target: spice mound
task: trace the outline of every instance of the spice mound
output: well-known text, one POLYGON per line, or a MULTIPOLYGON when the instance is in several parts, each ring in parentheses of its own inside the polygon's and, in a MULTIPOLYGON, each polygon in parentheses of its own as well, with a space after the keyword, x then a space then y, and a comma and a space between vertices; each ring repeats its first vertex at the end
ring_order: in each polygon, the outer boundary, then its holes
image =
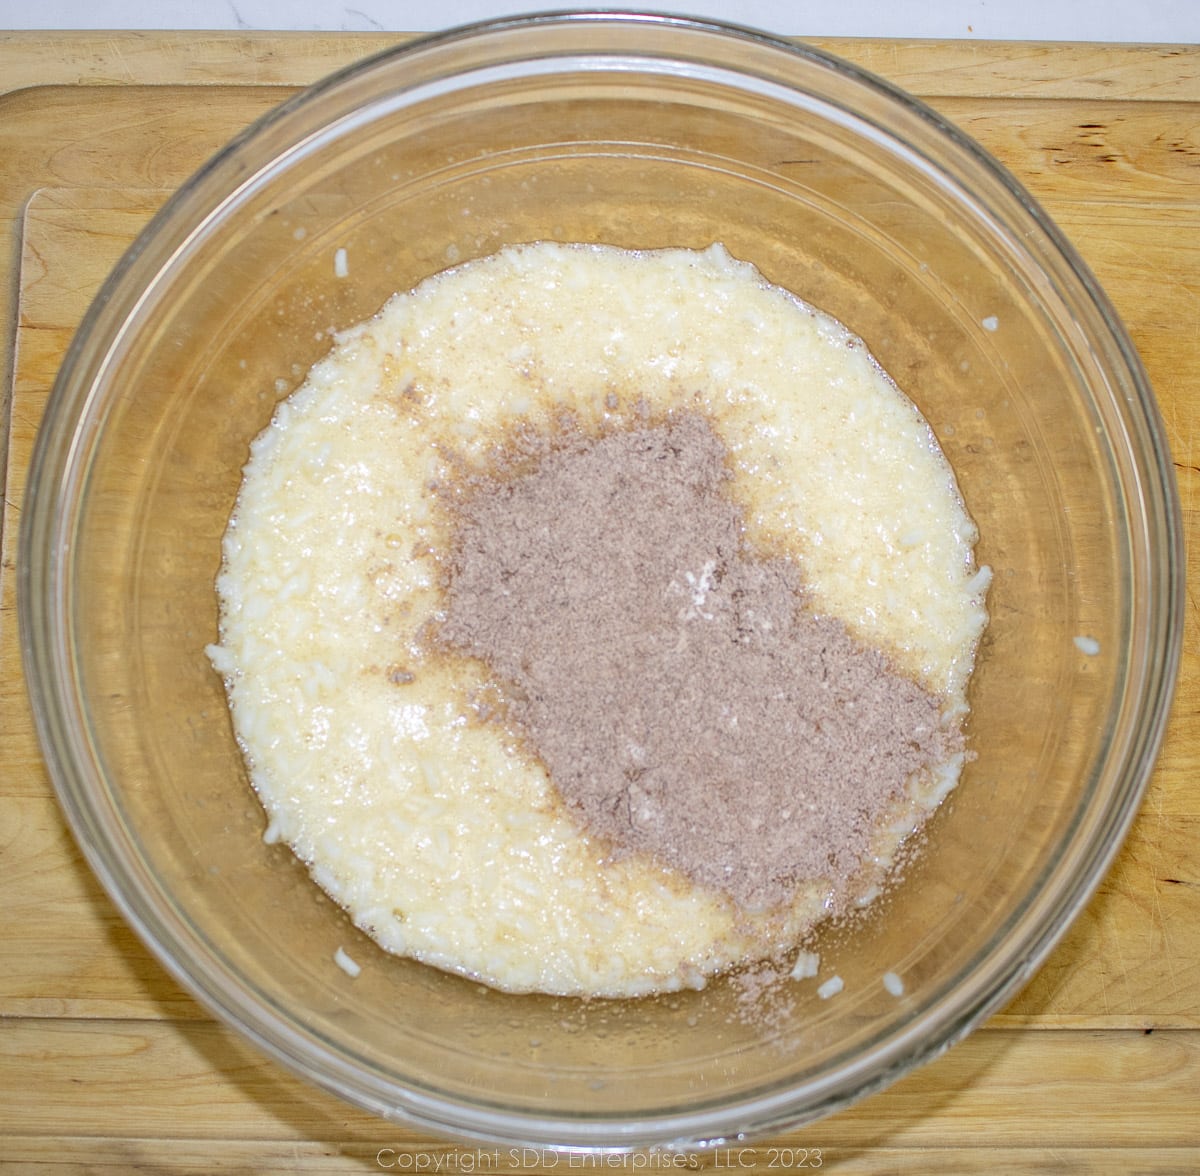
POLYGON ((962 750, 959 735, 941 729, 939 699, 891 668, 881 652, 855 644, 840 621, 807 609, 798 565, 787 557, 755 555, 744 542, 743 512, 730 495, 726 448, 701 414, 683 412, 660 424, 589 438, 576 429, 559 435, 533 471, 480 479, 459 505, 442 642, 481 659, 507 684, 508 716, 540 757, 574 817, 620 852, 646 852, 699 884, 726 892, 741 906, 761 911, 788 900, 798 883, 822 877, 841 890, 861 867, 882 816, 901 798, 906 781, 962 750))

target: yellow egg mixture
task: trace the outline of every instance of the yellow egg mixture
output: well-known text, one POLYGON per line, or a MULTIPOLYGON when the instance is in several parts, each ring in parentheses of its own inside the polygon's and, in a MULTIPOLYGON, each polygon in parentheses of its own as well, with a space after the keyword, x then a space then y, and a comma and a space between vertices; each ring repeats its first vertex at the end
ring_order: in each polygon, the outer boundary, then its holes
MULTIPOLYGON (((515 991, 622 996, 693 986, 742 959, 784 948, 824 914, 830 888, 814 878, 786 911, 749 913, 640 856, 619 856, 575 826, 542 768, 501 724, 477 721, 470 700, 486 680, 480 664, 430 652, 423 630, 437 614, 448 519, 435 489, 485 457, 516 421, 547 431, 565 408, 588 431, 683 407, 706 415, 727 447, 750 542, 799 559, 814 609, 840 617, 857 639, 884 649, 897 667, 942 698, 945 723, 960 722, 976 644, 984 626, 988 571, 974 566, 976 531, 928 424, 843 325, 802 303, 720 248, 644 252, 546 243, 515 247, 439 275, 389 302, 376 317, 344 333, 255 441, 224 546, 220 639, 208 654, 226 682, 235 728, 269 821, 266 838, 286 841, 360 928, 387 949, 515 991)), ((911 782, 908 799, 878 832, 876 858, 883 862, 959 778, 960 756, 929 779, 911 782)))

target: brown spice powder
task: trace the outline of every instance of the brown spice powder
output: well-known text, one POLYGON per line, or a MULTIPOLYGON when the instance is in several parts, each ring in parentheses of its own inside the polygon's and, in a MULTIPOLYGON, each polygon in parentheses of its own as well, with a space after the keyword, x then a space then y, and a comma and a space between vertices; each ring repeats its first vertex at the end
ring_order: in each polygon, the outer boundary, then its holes
POLYGON ((961 746, 960 736, 940 728, 938 699, 892 669, 881 652, 856 645, 840 622, 805 609, 799 568, 787 557, 758 557, 744 545, 742 513, 727 493, 726 449, 704 417, 687 413, 594 438, 569 428, 552 444, 524 443, 520 468, 477 479, 458 504, 441 643, 483 660, 505 685, 509 715, 546 767, 567 807, 587 830, 620 851, 644 851, 702 885, 719 889, 747 909, 767 909, 789 898, 797 884, 816 878, 842 889, 867 856, 877 824, 911 775, 944 760, 961 746))

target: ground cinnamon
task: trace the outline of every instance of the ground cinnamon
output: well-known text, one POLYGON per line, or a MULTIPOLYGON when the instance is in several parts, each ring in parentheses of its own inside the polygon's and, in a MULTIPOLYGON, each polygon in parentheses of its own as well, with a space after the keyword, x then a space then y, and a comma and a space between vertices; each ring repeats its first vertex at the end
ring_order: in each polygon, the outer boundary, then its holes
POLYGON ((546 766, 565 803, 585 828, 621 851, 645 851, 703 885, 718 888, 749 909, 766 909, 786 899, 801 880, 820 878, 839 888, 863 862, 879 819, 912 774, 945 759, 958 748, 958 736, 941 730, 938 699, 892 669, 881 652, 857 645, 840 622, 806 608, 799 567, 790 557, 757 555, 744 544, 743 514, 730 495, 726 449, 703 415, 687 413, 592 438, 570 427, 552 442, 522 443, 519 466, 478 478, 457 504, 441 642, 484 661, 505 686, 508 715, 546 766))

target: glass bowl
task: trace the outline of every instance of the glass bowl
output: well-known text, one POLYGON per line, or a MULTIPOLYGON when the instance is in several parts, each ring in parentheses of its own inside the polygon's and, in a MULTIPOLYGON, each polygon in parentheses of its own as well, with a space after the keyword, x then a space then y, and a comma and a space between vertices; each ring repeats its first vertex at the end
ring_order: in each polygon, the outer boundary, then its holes
POLYGON ((967 1033, 1026 980, 1097 885, 1135 813, 1161 733, 1177 665, 1182 594, 1180 512, 1154 399, 1131 344, 1095 280, 1037 205, 989 156, 931 110, 844 62, 743 29, 657 16, 577 13, 498 21, 424 39, 337 73, 260 121, 189 180, 127 254, 88 313, 59 374, 36 449, 21 537, 21 636, 39 733, 61 803, 89 861, 123 913, 167 968, 215 1013, 300 1074, 372 1111, 454 1137, 573 1148, 691 1147, 800 1125, 883 1086, 967 1033), (547 240, 703 248, 715 242, 851 327, 927 416, 954 468, 994 577, 971 697, 971 761, 957 790, 932 820, 921 852, 867 916, 822 934, 814 947, 846 986, 833 1000, 800 983, 760 1017, 726 979, 698 991, 623 1002, 508 995, 378 950, 316 889, 285 847, 263 844, 263 823, 205 647, 216 638, 219 549, 251 441, 329 343, 330 331, 355 323, 431 273, 513 242, 547 240), (364 967, 353 981, 333 961, 342 945, 364 967), (904 981, 898 996, 880 982, 889 971, 904 981))

